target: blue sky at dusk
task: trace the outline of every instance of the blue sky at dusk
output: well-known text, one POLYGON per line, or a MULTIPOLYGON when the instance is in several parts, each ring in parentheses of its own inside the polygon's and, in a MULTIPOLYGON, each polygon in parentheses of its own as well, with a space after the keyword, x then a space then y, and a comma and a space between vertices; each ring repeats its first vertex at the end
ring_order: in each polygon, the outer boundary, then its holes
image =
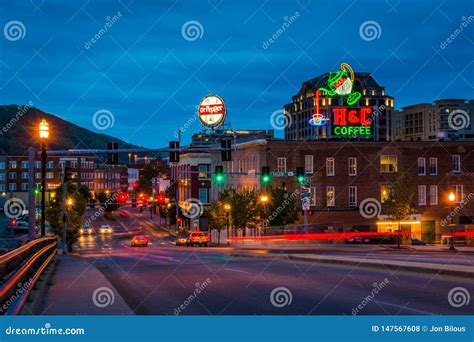
MULTIPOLYGON (((2 104, 24 104, 30 101, 38 108, 91 130, 112 135, 129 142, 151 148, 164 146, 173 136, 174 131, 191 119, 202 96, 216 92, 226 100, 230 123, 234 129, 271 129, 270 114, 282 108, 300 88, 302 82, 329 71, 336 70, 341 62, 348 62, 357 72, 372 72, 375 78, 395 100, 395 107, 444 98, 473 98, 473 80, 474 16, 474 1, 260 1, 77 1, 28 1, 3 2, 1 9, 1 27, 14 20, 24 24, 25 32, 23 39, 10 40, 0 35, 0 72, 2 83, 0 94, 2 104), (98 130, 92 123, 93 114, 102 108, 111 111, 115 125, 105 130, 98 130), (364 39, 360 32, 361 25, 370 20, 380 26, 376 39, 364 39), (192 20, 202 26, 197 38, 183 35, 182 27, 192 20), (118 14, 122 14, 88 49, 84 46, 106 25, 107 18, 118 14), (442 45, 460 26, 463 30, 449 43, 442 45), (277 34, 286 19, 288 23, 283 33, 277 34), (276 38, 272 44, 267 42, 274 34, 276 38)), ((191 134, 202 129, 196 120, 183 134, 183 142, 188 142, 191 134)))

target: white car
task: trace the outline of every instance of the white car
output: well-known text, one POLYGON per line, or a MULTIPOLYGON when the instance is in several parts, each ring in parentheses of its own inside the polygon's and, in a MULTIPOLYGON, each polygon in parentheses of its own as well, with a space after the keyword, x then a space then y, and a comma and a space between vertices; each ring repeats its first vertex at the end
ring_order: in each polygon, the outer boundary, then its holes
POLYGON ((106 235, 112 234, 112 229, 109 225, 105 224, 100 227, 100 234, 108 234, 106 235))
POLYGON ((89 235, 94 233, 94 230, 88 225, 90 224, 84 224, 84 225, 81 229, 80 231, 81 235, 89 235))

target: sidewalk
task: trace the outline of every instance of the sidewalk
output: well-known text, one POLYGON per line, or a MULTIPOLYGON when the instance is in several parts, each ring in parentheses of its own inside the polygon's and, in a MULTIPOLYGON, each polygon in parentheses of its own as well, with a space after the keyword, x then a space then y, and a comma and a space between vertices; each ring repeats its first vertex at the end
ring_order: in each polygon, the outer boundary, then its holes
POLYGON ((35 313, 41 315, 124 315, 133 314, 132 311, 112 285, 92 263, 71 255, 58 255, 56 258, 56 269, 52 277, 52 285, 48 287, 40 312, 35 313))

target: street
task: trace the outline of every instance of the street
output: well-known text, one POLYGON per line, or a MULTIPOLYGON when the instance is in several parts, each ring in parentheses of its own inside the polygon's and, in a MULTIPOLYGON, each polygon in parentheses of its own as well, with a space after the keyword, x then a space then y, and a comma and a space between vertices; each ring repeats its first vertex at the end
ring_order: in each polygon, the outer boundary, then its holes
MULTIPOLYGON (((175 238, 157 228, 156 220, 151 221, 146 213, 140 213, 136 210, 129 210, 131 217, 123 217, 109 224, 114 227, 114 234, 110 236, 93 235, 80 238, 77 245, 78 256, 83 260, 89 262, 103 274, 136 315, 173 315, 177 314, 192 315, 268 315, 351 315, 355 314, 370 315, 455 315, 472 313, 473 303, 456 309, 448 301, 448 293, 453 288, 462 286, 472 293, 474 289, 474 279, 401 271, 316 263, 265 258, 237 257, 231 255, 242 248, 224 247, 178 247, 174 245, 175 238), (139 232, 151 236, 151 244, 147 247, 130 247, 130 236, 139 232), (279 303, 276 296, 272 299, 272 291, 278 288, 285 288, 279 303), (198 295, 194 291, 201 283, 206 285, 198 295), (356 309, 360 304, 363 309, 356 309)), ((427 256, 412 255, 411 258, 438 258, 442 260, 443 256, 428 252, 427 256)), ((469 255, 460 255, 453 261, 461 263, 472 262, 469 255)), ((258 254, 266 251, 254 248, 245 251, 258 254)), ((394 254, 389 256, 393 260, 403 256, 394 254)), ((46 303, 56 300, 48 296, 46 303)), ((96 230, 102 222, 95 222, 96 230)), ((46 310, 41 314, 49 314, 46 304, 46 310)))

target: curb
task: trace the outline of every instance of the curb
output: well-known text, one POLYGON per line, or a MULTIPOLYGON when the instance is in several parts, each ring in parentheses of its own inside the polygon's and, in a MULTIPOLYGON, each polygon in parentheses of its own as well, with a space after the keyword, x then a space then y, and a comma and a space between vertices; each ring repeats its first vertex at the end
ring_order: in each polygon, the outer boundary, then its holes
MULTIPOLYGON (((234 253, 230 256, 237 257, 258 258, 288 260, 330 264, 348 265, 372 268, 376 268, 380 270, 382 266, 388 269, 393 269, 396 271, 403 270, 401 271, 419 272, 433 274, 439 274, 463 277, 474 277, 474 270, 460 270, 444 268, 439 268, 439 266, 443 267, 445 265, 427 264, 423 266, 415 265, 400 264, 394 265, 390 263, 389 264, 381 262, 362 260, 338 259, 320 259, 302 256, 269 254, 263 255, 259 255, 248 253, 234 253)), ((460 265, 450 265, 453 266, 458 266, 465 267, 460 265)))

